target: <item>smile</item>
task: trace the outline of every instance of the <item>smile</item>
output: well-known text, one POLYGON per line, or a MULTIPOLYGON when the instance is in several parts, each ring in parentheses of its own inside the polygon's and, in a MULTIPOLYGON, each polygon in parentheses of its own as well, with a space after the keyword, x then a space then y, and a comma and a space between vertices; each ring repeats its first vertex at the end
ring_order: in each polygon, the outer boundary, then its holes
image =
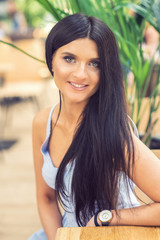
POLYGON ((84 85, 80 84, 82 85, 71 82, 69 82, 70 85, 74 87, 74 89, 83 89, 87 87, 89 85, 84 85))

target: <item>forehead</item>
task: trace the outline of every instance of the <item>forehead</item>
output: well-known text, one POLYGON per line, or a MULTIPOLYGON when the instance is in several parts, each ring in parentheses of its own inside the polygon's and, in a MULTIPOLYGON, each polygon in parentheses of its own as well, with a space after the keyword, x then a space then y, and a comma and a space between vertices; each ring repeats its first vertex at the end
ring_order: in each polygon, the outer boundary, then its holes
POLYGON ((62 54, 66 52, 72 53, 73 54, 77 56, 81 56, 81 55, 85 57, 92 58, 99 58, 98 52, 98 48, 96 42, 90 39, 86 38, 79 38, 81 39, 77 39, 59 48, 57 51, 58 54, 62 54))

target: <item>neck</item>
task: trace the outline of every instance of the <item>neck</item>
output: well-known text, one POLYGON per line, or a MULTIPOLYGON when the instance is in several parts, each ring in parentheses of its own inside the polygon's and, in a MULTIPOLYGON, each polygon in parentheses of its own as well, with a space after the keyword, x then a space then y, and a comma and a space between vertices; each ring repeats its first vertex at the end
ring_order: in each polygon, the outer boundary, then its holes
POLYGON ((86 102, 79 103, 67 102, 62 99, 61 111, 60 113, 59 122, 68 128, 75 128, 79 122, 80 121, 80 117, 86 105, 86 102))

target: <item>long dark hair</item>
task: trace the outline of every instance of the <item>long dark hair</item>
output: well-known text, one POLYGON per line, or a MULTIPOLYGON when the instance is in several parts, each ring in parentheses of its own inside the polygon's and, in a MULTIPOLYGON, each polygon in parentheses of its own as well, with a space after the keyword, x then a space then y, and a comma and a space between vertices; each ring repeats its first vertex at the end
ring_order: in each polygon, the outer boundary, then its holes
MULTIPOLYGON (((70 42, 79 38, 88 38, 94 40, 97 44, 100 61, 100 81, 98 90, 89 100, 82 114, 82 119, 76 131, 72 142, 60 165, 56 179, 57 198, 61 201, 61 196, 66 197, 64 179, 65 167, 72 159, 74 163, 74 168, 72 182, 72 194, 75 204, 76 218, 79 226, 84 225, 95 212, 97 208, 101 210, 104 209, 116 209, 118 192, 118 176, 117 171, 121 170, 129 175, 131 167, 134 161, 134 149, 127 114, 127 109, 126 104, 122 70, 119 58, 118 50, 115 38, 112 32, 104 22, 94 17, 88 17, 83 14, 75 14, 66 17, 56 24, 50 32, 46 41, 46 59, 49 69, 52 75, 52 58, 55 51, 60 47, 70 42)), ((127 176, 126 181, 127 184, 127 176)))

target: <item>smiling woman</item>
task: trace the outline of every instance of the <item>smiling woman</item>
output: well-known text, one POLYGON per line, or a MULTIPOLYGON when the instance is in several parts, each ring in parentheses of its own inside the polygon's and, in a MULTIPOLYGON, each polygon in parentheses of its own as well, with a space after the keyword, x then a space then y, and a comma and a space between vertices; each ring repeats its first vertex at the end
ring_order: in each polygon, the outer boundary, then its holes
POLYGON ((35 233, 29 240, 54 240, 57 228, 62 227, 124 225, 160 226, 160 162, 156 157, 138 138, 132 131, 127 113, 122 71, 116 41, 112 32, 105 23, 94 17, 88 17, 82 14, 74 14, 63 19, 53 27, 46 40, 46 62, 60 93, 60 101, 55 106, 44 110, 36 115, 33 122, 33 147, 37 194, 38 209, 44 230, 35 233), (134 183, 153 200, 153 204, 140 206, 134 194, 134 183), (63 205, 65 212, 63 217, 59 210, 57 200, 63 205))

